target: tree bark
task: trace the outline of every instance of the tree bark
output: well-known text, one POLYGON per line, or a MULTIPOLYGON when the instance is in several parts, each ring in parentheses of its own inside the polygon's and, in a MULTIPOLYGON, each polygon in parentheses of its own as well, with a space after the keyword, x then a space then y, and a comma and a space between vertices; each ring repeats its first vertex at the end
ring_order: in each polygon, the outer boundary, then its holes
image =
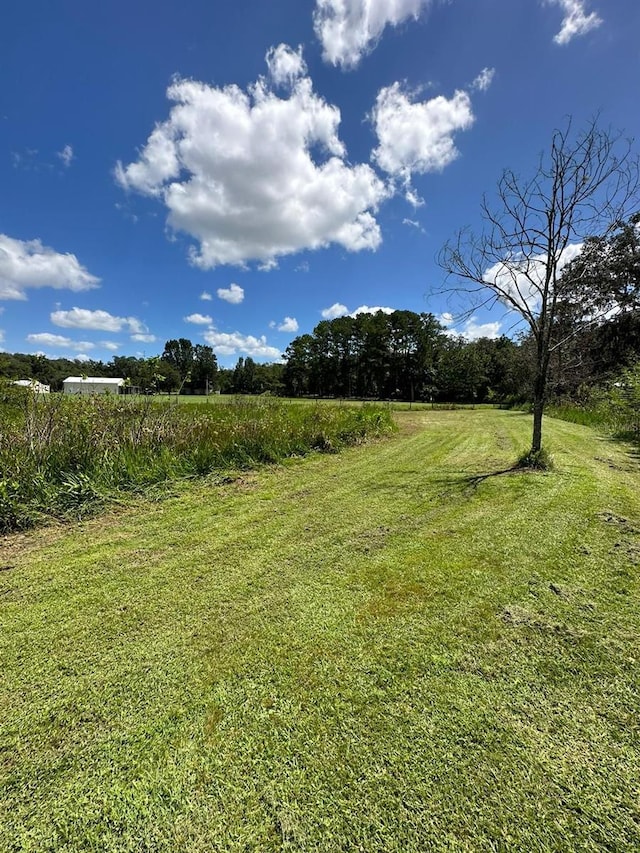
POLYGON ((544 347, 541 347, 540 355, 534 383, 533 394, 533 427, 531 453, 538 453, 542 447, 542 424, 545 401, 548 372, 548 363, 549 359, 548 354, 545 358, 544 347))
POLYGON ((544 405, 544 399, 539 399, 535 398, 533 405, 533 426, 532 445, 531 450, 532 454, 540 452, 542 445, 542 425, 544 405))

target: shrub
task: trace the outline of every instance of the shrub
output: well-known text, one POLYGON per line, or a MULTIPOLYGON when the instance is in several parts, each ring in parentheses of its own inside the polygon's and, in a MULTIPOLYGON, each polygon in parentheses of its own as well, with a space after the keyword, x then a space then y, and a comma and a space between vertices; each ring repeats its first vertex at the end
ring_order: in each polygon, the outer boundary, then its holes
POLYGON ((516 467, 526 469, 545 471, 552 470, 554 466, 553 458, 544 447, 537 451, 528 450, 519 457, 516 467))

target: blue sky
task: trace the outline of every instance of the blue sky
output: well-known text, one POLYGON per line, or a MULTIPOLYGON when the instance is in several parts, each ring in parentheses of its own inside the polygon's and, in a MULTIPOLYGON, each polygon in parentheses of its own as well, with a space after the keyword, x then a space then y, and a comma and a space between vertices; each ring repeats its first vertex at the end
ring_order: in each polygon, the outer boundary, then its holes
MULTIPOLYGON (((161 352, 165 339, 180 337, 211 344, 224 366, 247 354, 259 361, 276 360, 296 334, 308 332, 323 318, 376 307, 445 313, 449 306, 438 292, 444 278, 434 259, 443 242, 462 226, 478 227, 482 193, 491 191, 504 167, 530 173, 555 128, 570 114, 579 128, 601 110, 601 123, 640 136, 640 4, 635 0, 357 0, 246 0, 235 3, 153 0, 96 4, 80 0, 25 0, 4 10, 0 51, 0 349, 106 361, 116 354, 149 356, 161 352)), ((510 330, 511 318, 480 312, 458 327, 470 337, 510 330)))

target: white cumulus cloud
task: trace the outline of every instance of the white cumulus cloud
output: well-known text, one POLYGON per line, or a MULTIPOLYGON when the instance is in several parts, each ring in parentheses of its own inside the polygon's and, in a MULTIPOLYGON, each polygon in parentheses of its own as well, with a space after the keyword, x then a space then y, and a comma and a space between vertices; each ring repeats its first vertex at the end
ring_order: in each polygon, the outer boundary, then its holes
POLYGON ((356 67, 363 56, 373 49, 387 26, 396 26, 410 18, 417 19, 430 3, 430 0, 316 0, 316 8, 314 14, 314 29, 323 49, 323 59, 334 65, 339 65, 346 69, 356 67))
POLYGON ((74 307, 70 310, 58 310, 51 313, 50 318, 55 325, 66 328, 88 329, 112 332, 127 330, 131 333, 141 333, 146 331, 143 323, 135 317, 121 317, 115 316, 104 310, 91 310, 74 307))
POLYGON ((110 351, 116 351, 121 347, 118 343, 111 341, 99 341, 99 346, 110 351))
POLYGON ((331 320, 349 313, 347 306, 337 302, 329 307, 322 310, 321 314, 324 319, 331 320))
POLYGON ((244 292, 243 288, 233 282, 228 288, 217 288, 217 295, 220 299, 232 304, 240 304, 244 299, 244 292))
POLYGON ((373 213, 390 192, 368 164, 350 165, 338 133, 340 110, 315 93, 309 77, 297 77, 286 97, 277 96, 263 77, 245 91, 235 84, 221 88, 192 80, 175 79, 166 94, 174 104, 167 120, 155 126, 136 162, 116 165, 115 178, 123 188, 156 197, 167 206, 169 227, 192 236, 198 243, 190 248, 190 263, 205 270, 224 264, 244 266, 251 261, 272 269, 279 257, 307 249, 317 249, 335 243, 350 251, 375 250, 381 242, 380 228, 373 213))
POLYGON ((460 332, 462 336, 471 341, 481 338, 486 338, 495 339, 500 335, 501 322, 496 322, 478 323, 476 317, 471 317, 465 323, 460 332))
POLYGON ((250 335, 245 336, 238 332, 225 333, 214 330, 210 330, 204 334, 204 339, 213 348, 215 352, 223 356, 228 355, 246 355, 259 358, 268 358, 274 360, 281 359, 281 350, 268 345, 265 335, 258 338, 250 335))
POLYGON ((487 338, 494 339, 499 336, 502 323, 496 322, 478 323, 478 318, 474 316, 468 318, 463 322, 461 326, 456 322, 456 318, 449 312, 444 312, 435 318, 446 328, 445 334, 451 337, 462 337, 470 341, 476 340, 480 338, 487 338))
POLYGON ((152 343, 156 341, 156 336, 152 334, 144 333, 136 333, 131 335, 131 340, 133 341, 145 343, 152 343))
POLYGON ((307 67, 302 57, 302 46, 299 46, 296 52, 289 46, 285 44, 281 44, 276 47, 272 47, 267 53, 265 58, 269 71, 270 77, 276 85, 293 85, 295 80, 306 75, 307 71, 307 67))
POLYGON ((560 45, 568 44, 573 38, 581 36, 598 27, 602 24, 602 20, 596 12, 587 12, 585 0, 545 0, 546 4, 560 6, 564 14, 560 30, 554 37, 554 41, 560 45))
POLYGON ((459 153, 454 142, 454 133, 471 128, 474 121, 470 98, 467 92, 458 89, 450 99, 440 96, 424 101, 415 101, 412 94, 404 91, 398 82, 382 89, 378 94, 372 117, 379 144, 371 156, 385 172, 408 181, 412 173, 440 172, 458 157, 459 153))
POLYGON ((26 340, 30 343, 35 343, 44 346, 70 349, 79 351, 92 349, 96 346, 92 342, 84 341, 75 341, 67 337, 50 333, 35 333, 27 335, 26 340))
MULTIPOLYGON (((514 308, 513 302, 521 310, 526 312, 535 311, 540 304, 543 291, 547 259, 547 255, 534 255, 528 258, 514 259, 508 263, 498 262, 484 272, 484 281, 495 286, 505 297, 502 301, 508 306, 514 308)), ((557 269, 558 273, 581 253, 582 244, 569 244, 560 256, 557 269)))
POLYGON ((51 248, 44 246, 40 240, 21 241, 0 233, 0 299, 10 299, 23 300, 27 298, 26 291, 32 288, 51 287, 55 289, 68 289, 72 291, 83 291, 99 286, 100 279, 89 273, 87 269, 81 265, 75 255, 56 252, 51 248))
POLYGON ((335 303, 328 308, 322 310, 321 314, 324 319, 329 320, 335 319, 342 316, 348 316, 355 318, 357 315, 365 313, 374 314, 380 311, 386 314, 392 314, 396 309, 390 307, 361 305, 350 313, 348 307, 340 303, 335 303))
POLYGON ((200 295, 200 299, 204 301, 212 301, 213 296, 212 298, 211 294, 206 291, 203 291, 200 295))
POLYGON ((199 313, 193 313, 193 314, 186 316, 183 318, 185 322, 194 324, 199 325, 211 325, 212 321, 211 316, 207 315, 203 315, 199 313))
POLYGON ((280 325, 278 325, 278 331, 283 332, 294 333, 298 331, 299 325, 296 319, 291 317, 286 316, 280 325))
POLYGON ((363 305, 353 311, 349 316, 356 317, 357 315, 365 313, 370 314, 374 314, 380 312, 387 314, 393 314, 396 310, 395 308, 379 306, 374 306, 374 307, 363 305))

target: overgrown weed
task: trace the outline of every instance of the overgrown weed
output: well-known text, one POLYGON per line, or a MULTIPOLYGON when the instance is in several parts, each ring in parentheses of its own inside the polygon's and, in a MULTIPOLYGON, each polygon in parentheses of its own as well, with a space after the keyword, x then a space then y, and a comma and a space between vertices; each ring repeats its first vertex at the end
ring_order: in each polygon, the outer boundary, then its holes
POLYGON ((530 449, 522 454, 518 459, 516 465, 516 469, 526 469, 544 471, 549 471, 553 469, 554 464, 552 455, 543 447, 536 451, 530 449))
POLYGON ((379 407, 300 407, 273 400, 235 401, 210 407, 172 406, 152 401, 102 395, 90 397, 39 397, 23 389, 4 386, 0 392, 0 533, 33 526, 42 515, 81 517, 96 510, 120 491, 137 491, 171 479, 202 476, 227 468, 249 468, 313 451, 334 452, 342 447, 389 432, 395 427, 389 411, 379 407))
POLYGON ((586 389, 581 402, 558 402, 548 407, 548 414, 553 417, 570 422, 591 427, 623 439, 640 442, 640 364, 626 370, 605 388, 586 389))

